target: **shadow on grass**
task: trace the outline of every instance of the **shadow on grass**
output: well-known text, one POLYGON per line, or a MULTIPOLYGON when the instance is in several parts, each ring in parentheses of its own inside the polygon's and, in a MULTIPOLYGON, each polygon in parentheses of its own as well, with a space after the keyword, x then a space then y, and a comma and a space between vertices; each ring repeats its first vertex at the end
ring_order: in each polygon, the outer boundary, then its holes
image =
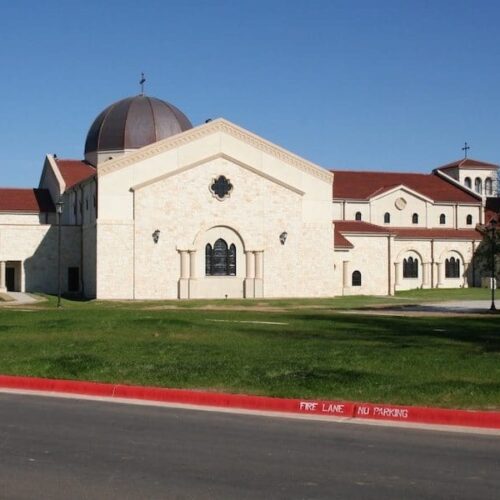
MULTIPOLYGON (((329 340, 336 342, 349 341, 365 341, 374 345, 381 344, 398 348, 404 348, 424 346, 422 340, 426 339, 433 343, 465 343, 476 346, 486 352, 500 352, 500 320, 488 317, 483 319, 454 317, 450 318, 440 318, 362 317, 351 315, 333 316, 318 314, 294 315, 294 319, 310 324, 314 322, 317 326, 313 331, 310 326, 306 326, 303 331, 296 329, 281 329, 271 332, 275 335, 296 339, 317 339, 322 341, 329 340)), ((271 331, 252 328, 252 334, 269 336, 271 331)))

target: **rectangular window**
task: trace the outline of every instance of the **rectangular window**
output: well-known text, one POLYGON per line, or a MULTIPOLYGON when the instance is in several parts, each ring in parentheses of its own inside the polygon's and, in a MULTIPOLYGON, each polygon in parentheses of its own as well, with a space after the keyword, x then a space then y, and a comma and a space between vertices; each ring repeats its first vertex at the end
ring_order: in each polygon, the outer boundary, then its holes
POLYGON ((78 292, 80 287, 79 284, 79 267, 69 267, 68 270, 68 291, 71 292, 78 292))

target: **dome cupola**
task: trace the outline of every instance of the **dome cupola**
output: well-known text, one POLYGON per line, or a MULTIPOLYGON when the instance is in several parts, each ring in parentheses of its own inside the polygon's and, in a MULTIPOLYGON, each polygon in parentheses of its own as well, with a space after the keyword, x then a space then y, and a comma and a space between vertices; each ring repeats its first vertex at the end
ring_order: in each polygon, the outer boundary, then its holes
POLYGON ((162 100, 140 94, 136 96, 123 99, 112 104, 102 111, 93 122, 87 135, 85 146, 85 158, 89 163, 96 165, 102 161, 122 155, 132 150, 140 148, 192 128, 191 122, 178 108, 162 100))

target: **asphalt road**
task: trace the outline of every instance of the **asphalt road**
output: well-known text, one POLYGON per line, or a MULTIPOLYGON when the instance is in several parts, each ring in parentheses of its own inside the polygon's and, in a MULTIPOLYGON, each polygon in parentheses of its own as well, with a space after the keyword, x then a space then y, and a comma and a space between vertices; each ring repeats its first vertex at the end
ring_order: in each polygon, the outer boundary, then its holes
POLYGON ((498 499, 500 495, 500 437, 266 417, 31 396, 0 394, 0 499, 98 499, 216 498, 239 499, 251 498, 372 499, 498 499))

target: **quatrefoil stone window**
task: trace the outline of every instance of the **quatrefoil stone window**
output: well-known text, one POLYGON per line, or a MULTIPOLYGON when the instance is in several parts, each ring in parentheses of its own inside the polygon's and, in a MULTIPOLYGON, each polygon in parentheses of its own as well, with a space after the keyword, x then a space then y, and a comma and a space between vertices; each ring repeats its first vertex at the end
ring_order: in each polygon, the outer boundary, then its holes
POLYGON ((231 190, 232 192, 233 186, 228 178, 222 175, 221 175, 214 179, 210 186, 210 190, 215 198, 221 201, 230 196, 231 190))

